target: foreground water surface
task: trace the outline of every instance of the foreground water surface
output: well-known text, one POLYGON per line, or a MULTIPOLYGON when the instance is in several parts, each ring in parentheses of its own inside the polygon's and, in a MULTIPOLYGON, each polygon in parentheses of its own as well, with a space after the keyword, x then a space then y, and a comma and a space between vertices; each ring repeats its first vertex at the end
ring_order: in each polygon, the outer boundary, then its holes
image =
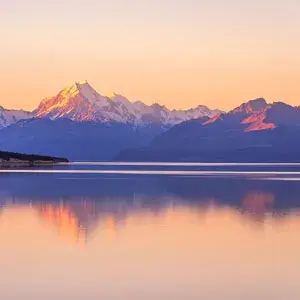
POLYGON ((0 299, 14 300, 19 299, 118 299, 122 300, 175 299, 202 299, 221 300, 228 299, 263 300, 268 299, 293 300, 300 299, 300 238, 300 165, 249 164, 245 165, 227 164, 116 164, 95 162, 59 166, 47 169, 1 170, 0 178, 0 299))

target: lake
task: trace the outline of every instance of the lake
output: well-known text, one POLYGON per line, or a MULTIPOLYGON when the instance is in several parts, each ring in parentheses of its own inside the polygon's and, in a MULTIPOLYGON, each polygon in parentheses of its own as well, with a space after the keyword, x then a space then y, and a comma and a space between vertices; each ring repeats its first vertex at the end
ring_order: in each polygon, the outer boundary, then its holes
POLYGON ((59 299, 174 300, 179 299, 242 300, 300 300, 300 279, 300 164, 225 164, 101 163, 83 163, 63 164, 50 168, 0 170, 0 280, 1 284, 0 299, 40 299, 46 300, 59 299))

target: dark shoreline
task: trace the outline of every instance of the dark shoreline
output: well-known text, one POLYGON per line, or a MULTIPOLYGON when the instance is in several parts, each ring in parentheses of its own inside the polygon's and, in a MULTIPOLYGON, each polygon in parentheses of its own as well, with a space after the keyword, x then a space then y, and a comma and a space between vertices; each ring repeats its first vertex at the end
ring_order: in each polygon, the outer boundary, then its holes
POLYGON ((31 154, 16 153, 12 152, 0 151, 0 168, 22 167, 32 167, 44 165, 52 165, 58 163, 65 163, 69 162, 69 160, 65 158, 47 156, 31 154))

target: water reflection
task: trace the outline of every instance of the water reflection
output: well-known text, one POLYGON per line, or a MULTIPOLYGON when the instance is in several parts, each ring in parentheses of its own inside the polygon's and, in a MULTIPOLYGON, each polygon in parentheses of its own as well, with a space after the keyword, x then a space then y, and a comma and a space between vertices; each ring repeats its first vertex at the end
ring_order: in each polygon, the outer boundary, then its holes
POLYGON ((74 300, 91 299, 126 300, 179 299, 244 300, 286 299, 293 300, 300 299, 299 279, 300 247, 297 233, 300 229, 299 206, 300 182, 251 181, 236 179, 164 177, 125 177, 90 175, 65 177, 57 174, 49 175, 27 175, 2 176, 0 183, 0 280, 2 284, 0 291, 0 299, 28 299, 35 300, 70 299, 74 300))
POLYGON ((39 177, 29 178, 20 176, 9 178, 0 188, 0 212, 16 209, 30 209, 38 214, 41 224, 52 229, 65 240, 75 244, 83 245, 87 243, 97 228, 109 229, 112 236, 116 236, 116 231, 126 225, 126 220, 133 215, 147 215, 157 220, 164 217, 172 211, 179 211, 187 208, 191 214, 195 214, 200 222, 207 217, 212 210, 228 210, 234 214, 241 215, 242 221, 257 226, 261 226, 271 218, 278 222, 282 219, 298 214, 299 205, 298 196, 300 189, 299 184, 283 182, 281 185, 277 183, 263 184, 259 181, 250 181, 241 180, 177 178, 168 179, 160 178, 150 179, 130 178, 98 178, 98 180, 81 180, 80 185, 73 180, 63 180, 59 177, 39 177), (56 189, 50 188, 55 185, 56 189))

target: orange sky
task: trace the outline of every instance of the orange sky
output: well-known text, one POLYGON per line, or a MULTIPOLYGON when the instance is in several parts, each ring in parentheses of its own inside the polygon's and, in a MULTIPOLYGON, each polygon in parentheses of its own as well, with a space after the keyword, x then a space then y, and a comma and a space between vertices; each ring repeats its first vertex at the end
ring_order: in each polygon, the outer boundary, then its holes
POLYGON ((271 102, 281 100, 297 106, 300 102, 300 92, 298 81, 300 77, 300 2, 296 0, 266 0, 262 1, 214 0, 180 0, 176 1, 142 0, 80 1, 12 0, 1 3, 0 20, 0 77, 1 105, 10 108, 34 109, 43 97, 55 95, 59 90, 79 80, 86 79, 101 93, 106 94, 113 92, 121 93, 132 100, 141 100, 147 103, 158 102, 172 108, 187 108, 201 104, 226 110, 237 106, 240 102, 259 97, 264 97, 271 102))

